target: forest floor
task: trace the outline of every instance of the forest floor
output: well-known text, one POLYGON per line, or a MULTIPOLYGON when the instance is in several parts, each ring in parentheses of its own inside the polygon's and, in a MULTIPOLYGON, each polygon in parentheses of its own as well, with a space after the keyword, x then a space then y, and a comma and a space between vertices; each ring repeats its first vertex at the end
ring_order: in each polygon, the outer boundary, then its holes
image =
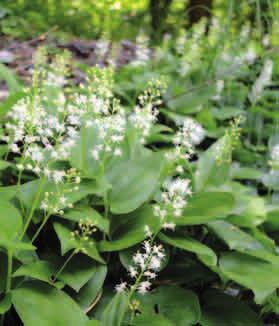
MULTIPOLYGON (((50 49, 52 49, 54 53, 58 51, 67 50, 71 53, 73 59, 78 62, 89 66, 93 66, 97 64, 105 66, 108 65, 113 54, 117 66, 121 66, 129 63, 134 60, 136 53, 136 45, 129 41, 124 40, 115 48, 109 43, 92 40, 88 40, 74 39, 70 41, 62 42, 42 35, 38 37, 27 41, 22 41, 4 37, 0 37, 0 64, 3 64, 10 68, 17 75, 20 80, 27 84, 30 82, 33 69, 32 56, 39 46, 46 46, 50 49)), ((0 103, 9 96, 9 91, 5 81, 0 77, 0 103)), ((85 76, 81 69, 75 67, 72 78, 76 84, 82 82, 85 76)))

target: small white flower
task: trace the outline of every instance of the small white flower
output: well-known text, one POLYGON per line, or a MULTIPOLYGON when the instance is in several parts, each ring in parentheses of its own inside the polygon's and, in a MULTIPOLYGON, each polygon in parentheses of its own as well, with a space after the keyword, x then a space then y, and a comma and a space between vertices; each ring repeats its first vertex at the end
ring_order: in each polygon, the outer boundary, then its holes
POLYGON ((99 152, 97 149, 95 149, 91 151, 91 154, 93 158, 97 161, 100 159, 99 152))
POLYGON ((123 282, 119 284, 118 283, 115 287, 115 290, 119 293, 120 293, 124 292, 127 288, 127 282, 123 282))
POLYGON ((152 283, 148 281, 144 281, 140 283, 137 289, 138 292, 143 295, 147 293, 149 291, 151 284, 152 283))
POLYGON ((19 171, 23 171, 24 169, 24 168, 23 164, 18 164, 16 165, 19 171))
POLYGON ((65 172, 63 171, 54 171, 53 174, 53 179, 56 184, 60 183, 62 182, 65 175, 65 172))
POLYGON ((162 226, 164 230, 170 230, 174 231, 175 229, 175 223, 167 223, 167 222, 162 225, 162 226))

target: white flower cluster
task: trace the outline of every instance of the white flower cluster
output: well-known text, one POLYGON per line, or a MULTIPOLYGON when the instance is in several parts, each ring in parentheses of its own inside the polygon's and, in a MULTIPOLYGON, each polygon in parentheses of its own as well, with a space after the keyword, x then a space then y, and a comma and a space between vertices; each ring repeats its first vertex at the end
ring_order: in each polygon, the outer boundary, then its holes
POLYGON ((133 255, 132 260, 133 264, 128 267, 128 272, 130 277, 136 281, 132 284, 128 284, 127 282, 123 282, 117 285, 116 286, 116 292, 122 292, 128 290, 136 291, 141 294, 145 294, 149 291, 152 284, 151 281, 157 277, 157 272, 160 270, 165 254, 163 246, 154 244, 152 240, 148 239, 149 240, 144 241, 142 250, 137 252, 133 255))
POLYGON ((175 218, 178 218, 182 216, 183 210, 187 204, 187 198, 192 195, 192 192, 189 179, 185 179, 178 177, 173 179, 166 181, 163 186, 163 190, 161 194, 161 201, 157 204, 153 206, 154 214, 159 217, 162 223, 163 229, 169 229, 174 230, 175 226, 175 218))
POLYGON ((182 176, 184 173, 184 165, 194 153, 194 146, 200 143, 203 139, 205 135, 205 132, 201 125, 190 118, 184 120, 182 125, 175 135, 173 140, 175 147, 174 152, 165 154, 167 158, 174 163, 176 178, 166 180, 162 188, 159 202, 153 206, 154 214, 160 218, 163 229, 169 229, 174 230, 175 226, 175 219, 183 215, 183 209, 187 206, 188 197, 192 195, 192 192, 189 179, 182 176))
POLYGON ((69 157, 70 151, 75 142, 77 132, 76 125, 71 124, 69 117, 72 115, 65 109, 62 115, 58 112, 50 114, 37 97, 33 98, 28 96, 14 105, 12 109, 8 114, 9 121, 5 126, 7 133, 1 139, 8 143, 10 151, 22 155, 17 166, 19 170, 29 170, 40 176, 44 176, 52 180, 56 183, 62 182, 64 172, 51 168, 53 162, 59 160, 65 160, 69 157))
POLYGON ((161 98, 161 91, 164 86, 158 79, 157 81, 149 83, 149 87, 145 90, 143 94, 139 96, 138 100, 139 104, 134 109, 129 118, 130 121, 134 128, 138 129, 140 135, 140 139, 141 143, 144 143, 146 139, 150 134, 152 127, 156 121, 159 113, 158 109, 155 107, 162 103, 161 98))
POLYGON ((52 214, 59 214, 63 216, 64 212, 63 208, 67 207, 68 208, 72 208, 73 206, 68 200, 67 194, 74 192, 79 190, 79 184, 81 180, 78 172, 73 168, 70 169, 65 171, 64 170, 60 171, 58 170, 54 172, 54 177, 55 177, 54 181, 57 185, 57 183, 63 183, 63 187, 56 187, 56 191, 46 192, 44 193, 44 197, 41 203, 40 207, 45 213, 52 214))
POLYGON ((194 150, 194 146, 200 144, 202 140, 203 140, 205 136, 205 132, 201 125, 190 118, 185 118, 182 123, 182 124, 177 132, 174 137, 173 141, 176 149, 175 150, 176 157, 179 157, 185 160, 189 159, 189 157, 193 154, 194 150))
POLYGON ((146 65, 149 60, 150 60, 152 53, 152 52, 148 45, 149 41, 148 37, 145 35, 141 34, 137 36, 136 43, 135 54, 135 58, 131 63, 131 65, 136 67, 146 65))
POLYGON ((267 59, 264 64, 261 72, 260 75, 255 82, 252 88, 251 92, 249 96, 252 103, 255 103, 261 98, 264 88, 270 84, 272 77, 273 65, 273 61, 269 59, 267 59))

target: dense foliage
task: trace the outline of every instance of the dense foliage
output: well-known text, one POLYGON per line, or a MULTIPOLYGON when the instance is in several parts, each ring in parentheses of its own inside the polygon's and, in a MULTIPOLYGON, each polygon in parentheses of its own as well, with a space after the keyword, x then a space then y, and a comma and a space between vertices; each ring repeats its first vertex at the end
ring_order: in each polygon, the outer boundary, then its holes
POLYGON ((250 21, 238 29, 233 18, 233 11, 229 11, 228 24, 215 17, 209 21, 202 19, 190 29, 178 29, 174 38, 166 34, 158 47, 151 47, 147 35, 140 35, 133 62, 120 68, 109 43, 103 41, 99 56, 106 55, 107 67, 90 67, 74 62, 68 52, 53 55, 53 49, 41 48, 35 53, 32 82, 26 88, 5 65, 0 65, 0 77, 6 80, 10 95, 0 106, 0 307, 1 325, 52 326, 94 326, 148 325, 173 326, 178 325, 225 326, 279 324, 279 243, 279 127, 278 123, 279 85, 278 26, 275 20, 268 30, 255 28, 250 21), (87 77, 79 84, 73 76, 78 68, 87 77))

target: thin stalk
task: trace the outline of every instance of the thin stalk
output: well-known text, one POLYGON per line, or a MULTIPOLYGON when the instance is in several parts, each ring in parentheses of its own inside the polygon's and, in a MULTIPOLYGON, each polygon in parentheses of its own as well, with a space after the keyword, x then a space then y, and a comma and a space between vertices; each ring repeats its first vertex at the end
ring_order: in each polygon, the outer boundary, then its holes
POLYGON ((81 131, 82 147, 82 171, 84 172, 87 168, 87 131, 85 127, 86 126, 83 126, 81 131))
POLYGON ((55 274, 53 280, 54 283, 62 272, 69 262, 78 251, 76 248, 71 254, 65 261, 63 264, 55 274))
POLYGON ((43 189, 43 187, 45 183, 45 178, 41 179, 38 191, 37 190, 36 196, 34 200, 28 216, 25 224, 21 235, 19 239, 20 241, 23 238, 30 224, 35 210, 39 200, 41 193, 43 189))
POLYGON ((43 221, 39 227, 36 232, 33 236, 31 240, 31 243, 33 243, 36 239, 47 222, 49 218, 51 215, 51 213, 47 214, 44 218, 43 221))
POLYGON ((8 259, 7 266, 7 272, 6 289, 6 293, 9 293, 11 289, 12 270, 13 256, 13 251, 10 249, 8 249, 7 254, 8 259))

